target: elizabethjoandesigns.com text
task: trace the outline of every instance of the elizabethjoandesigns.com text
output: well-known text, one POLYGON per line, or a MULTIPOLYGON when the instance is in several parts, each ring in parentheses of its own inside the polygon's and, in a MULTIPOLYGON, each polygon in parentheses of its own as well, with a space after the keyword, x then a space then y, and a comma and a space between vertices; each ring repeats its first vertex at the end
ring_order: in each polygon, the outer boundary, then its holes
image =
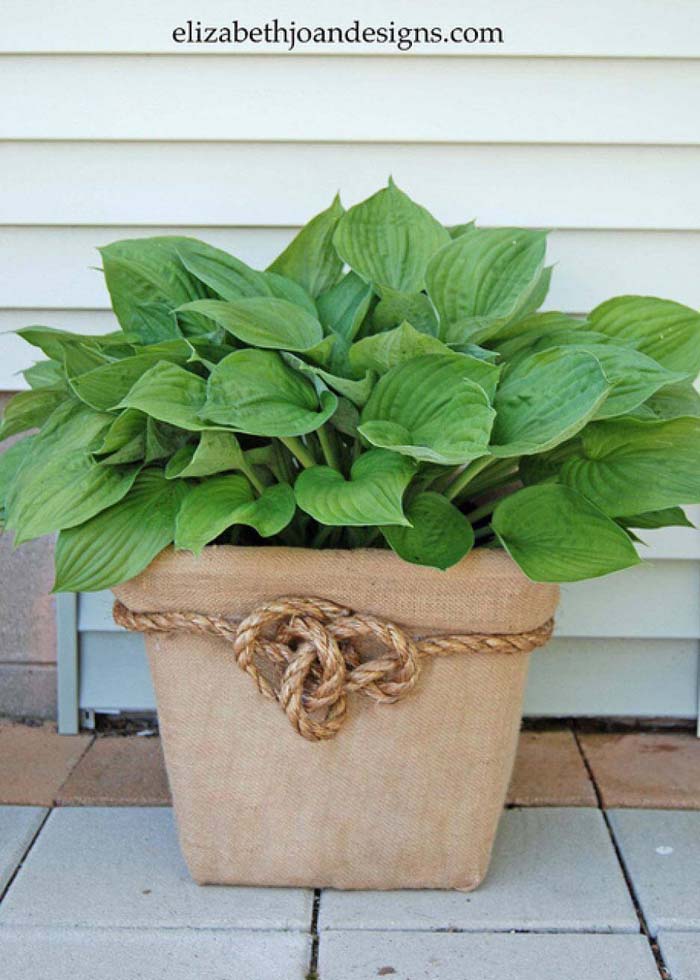
POLYGON ((344 26, 298 24, 295 20, 281 22, 277 18, 258 25, 248 25, 236 20, 220 25, 210 25, 198 20, 188 20, 172 29, 172 41, 179 45, 277 45, 290 52, 306 46, 322 45, 381 46, 405 52, 419 46, 450 45, 499 45, 505 42, 503 28, 494 26, 438 26, 400 25, 393 21, 383 25, 366 25, 356 19, 344 26))

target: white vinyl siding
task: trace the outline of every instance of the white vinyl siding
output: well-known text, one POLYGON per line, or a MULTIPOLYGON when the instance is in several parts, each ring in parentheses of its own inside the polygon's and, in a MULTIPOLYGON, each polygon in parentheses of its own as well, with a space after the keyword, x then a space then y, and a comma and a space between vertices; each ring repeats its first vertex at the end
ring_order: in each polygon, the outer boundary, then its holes
MULTIPOLYGON (((700 7, 694 0, 594 0, 584 5, 541 1, 470 5, 447 0, 432 10, 416 0, 357 1, 350 10, 338 1, 223 4, 214 0, 199 12, 186 3, 79 1, 69 7, 8 0, 0 36, 0 71, 6 96, 0 108, 0 391, 23 386, 17 373, 31 362, 31 352, 8 332, 33 322, 90 332, 114 329, 95 248, 118 238, 172 233, 196 235, 262 267, 284 246, 300 223, 327 205, 339 187, 347 204, 374 191, 389 175, 448 224, 475 218, 483 224, 552 228, 549 256, 557 264, 547 308, 581 314, 613 294, 648 293, 700 307, 700 196, 695 192, 700 161, 700 7), (404 24, 501 26, 504 45, 420 47, 405 55, 385 46, 305 48, 290 56, 271 46, 185 48, 170 43, 172 28, 194 17, 223 26, 233 17, 251 26, 275 17, 307 25, 404 24)), ((630 715, 687 717, 696 714, 700 627, 700 532, 671 530, 642 535, 652 543, 650 564, 600 581, 565 587, 555 641, 535 656, 526 709, 534 715, 630 715)), ((79 598, 81 704, 88 708, 152 707, 141 641, 112 627, 107 596, 79 598)))

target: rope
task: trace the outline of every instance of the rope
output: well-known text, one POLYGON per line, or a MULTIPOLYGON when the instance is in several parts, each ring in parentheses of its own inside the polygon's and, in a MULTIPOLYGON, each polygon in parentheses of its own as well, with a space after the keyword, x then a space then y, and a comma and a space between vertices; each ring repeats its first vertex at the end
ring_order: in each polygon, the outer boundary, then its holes
POLYGON ((325 599, 284 597, 263 604, 241 621, 190 612, 133 612, 117 600, 113 612, 115 623, 130 630, 149 633, 181 631, 220 638, 230 642, 237 665, 251 676, 263 696, 278 701, 295 729, 306 739, 315 741, 333 737, 342 728, 347 712, 347 694, 360 693, 379 703, 395 703, 411 692, 418 681, 422 658, 467 653, 525 654, 546 643, 552 634, 553 620, 531 631, 514 634, 438 635, 417 640, 396 624, 358 613, 325 599), (371 641, 385 652, 371 659, 364 659, 356 646, 361 641, 371 641), (262 666, 277 679, 272 681, 260 671, 262 666))

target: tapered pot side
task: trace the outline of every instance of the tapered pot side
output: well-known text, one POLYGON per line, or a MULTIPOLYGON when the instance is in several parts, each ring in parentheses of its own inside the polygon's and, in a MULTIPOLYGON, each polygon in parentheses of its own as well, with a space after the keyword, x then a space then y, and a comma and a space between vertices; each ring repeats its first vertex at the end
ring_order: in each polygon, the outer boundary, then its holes
MULTIPOLYGON (((530 653, 477 652, 425 657, 415 689, 396 704, 381 704, 359 694, 349 694, 348 715, 336 737, 316 742, 300 737, 279 705, 262 697, 253 680, 236 665, 228 640, 176 631, 145 634, 181 845, 192 876, 198 883, 381 889, 408 888, 475 888, 485 875, 514 760, 530 653)), ((342 551, 222 546, 206 548, 200 557, 167 550, 140 576, 114 589, 116 597, 132 612, 195 612, 241 619, 278 596, 315 596, 405 627, 416 638, 446 634, 517 634, 535 630, 552 617, 558 601, 558 586, 531 583, 503 551, 477 550, 447 572, 407 564, 386 550, 342 551)))

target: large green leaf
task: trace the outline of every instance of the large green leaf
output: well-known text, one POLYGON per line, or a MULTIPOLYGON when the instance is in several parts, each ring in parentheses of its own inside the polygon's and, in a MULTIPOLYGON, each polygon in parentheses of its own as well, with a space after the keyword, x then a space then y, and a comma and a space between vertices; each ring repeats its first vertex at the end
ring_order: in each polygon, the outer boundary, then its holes
POLYGON ((240 475, 227 475, 209 479, 195 487, 190 487, 177 515, 175 541, 176 548, 189 550, 198 555, 204 546, 218 537, 229 527, 242 524, 253 527, 263 538, 277 534, 291 522, 295 511, 295 495, 290 485, 281 483, 267 488, 257 499, 248 480, 240 475))
POLYGON ((474 543, 474 533, 471 525, 465 516, 442 495, 431 492, 424 492, 416 496, 406 507, 406 514, 412 527, 383 527, 382 533, 393 550, 404 560, 415 564, 431 566, 444 570, 456 564, 470 551, 474 543))
POLYGON ((17 334, 29 344, 38 348, 48 357, 63 364, 66 353, 77 347, 102 353, 124 344, 124 339, 122 335, 88 335, 78 334, 49 327, 36 325, 18 329, 17 334))
POLYGON ((369 309, 373 293, 372 288, 357 274, 350 271, 331 289, 318 296, 317 303, 319 317, 324 328, 343 337, 351 342, 358 332, 369 309))
POLYGON ((586 352, 564 348, 555 348, 526 357, 507 373, 496 394, 494 403, 497 413, 493 431, 491 453, 497 456, 517 456, 543 452, 568 439, 585 426, 603 404, 610 388, 599 362, 593 355, 586 352))
POLYGON ((448 232, 428 211, 414 202, 391 181, 388 186, 361 203, 349 209, 339 222, 334 237, 334 245, 341 258, 360 276, 369 283, 389 287, 403 293, 414 293, 423 289, 427 264, 434 253, 449 240, 448 232))
POLYGON ((336 196, 329 208, 318 214, 302 228, 292 241, 268 268, 271 271, 299 283, 313 298, 335 286, 342 272, 343 264, 333 245, 333 237, 339 221, 344 212, 339 196, 336 196))
POLYGON ((372 371, 368 371, 360 378, 351 378, 335 375, 319 367, 307 363, 295 355, 284 351, 281 356, 287 364, 302 374, 312 379, 319 378, 335 391, 351 401, 354 405, 361 407, 366 403, 376 382, 376 374, 372 371))
POLYGON ((164 236, 118 241, 100 249, 105 277, 115 314, 124 331, 138 333, 143 329, 142 308, 147 307, 149 311, 149 330, 153 330, 159 321, 164 331, 171 329, 172 310, 186 303, 209 295, 203 284, 184 267, 179 252, 190 239, 173 236, 164 236))
POLYGON ((31 452, 35 436, 28 436, 19 440, 12 445, 0 452, 0 512, 4 509, 7 495, 10 487, 22 465, 31 452))
POLYGON ((176 513, 185 495, 185 485, 178 481, 167 481, 158 470, 146 470, 140 474, 126 496, 120 501, 79 526, 60 532, 56 548, 56 571, 55 592, 102 590, 131 579, 145 568, 174 538, 176 513))
POLYGON ((62 388, 67 389, 67 385, 66 378, 62 363, 56 360, 49 359, 35 363, 30 367, 22 371, 22 375, 31 389, 49 388, 62 388))
POLYGON ((140 377, 122 401, 118 407, 138 409, 151 417, 191 431, 196 431, 216 427, 203 421, 199 414, 206 401, 207 386, 205 381, 197 375, 177 365, 162 362, 157 364, 140 377))
POLYGON ((528 302, 541 284, 546 244, 546 233, 510 228, 473 230, 454 240, 439 251, 430 262, 427 273, 428 292, 440 316, 442 340, 456 340, 448 328, 450 324, 471 323, 474 327, 468 331, 476 343, 492 335, 518 315, 527 315, 528 302))
POLYGON ((437 336, 439 331, 437 314, 428 296, 423 292, 411 293, 401 293, 384 285, 381 289, 381 298, 372 313, 372 332, 386 331, 407 321, 416 329, 422 333, 437 336))
POLYGON ((694 377, 700 372, 700 313, 686 306, 668 300, 641 296, 621 296, 603 303, 593 310, 588 319, 594 329, 614 338, 617 342, 637 348, 671 371, 678 372, 694 377))
POLYGON ((610 516, 642 513, 678 505, 700 502, 700 418, 680 418, 668 421, 644 421, 621 419, 591 425, 582 434, 579 449, 561 466, 560 481, 584 494, 610 516))
POLYGON ((402 497, 416 470, 416 464, 405 457, 382 450, 370 450, 359 457, 352 466, 350 479, 346 480, 341 473, 327 466, 317 466, 304 470, 297 478, 294 490, 299 507, 321 523, 330 526, 362 526, 405 525, 409 523, 402 510, 402 497))
POLYGON ((7 501, 7 526, 15 531, 16 544, 83 522, 123 497, 131 487, 139 467, 104 467, 94 462, 90 451, 101 438, 111 420, 110 416, 92 412, 78 403, 59 407, 41 432, 33 441, 31 450, 9 491, 7 501))
POLYGON ((168 479, 191 477, 201 477, 241 468, 246 465, 243 451, 233 433, 220 431, 203 431, 197 443, 189 443, 178 450, 167 463, 164 476, 168 479))
MULTIPOLYGON (((595 415, 595 419, 605 419, 627 414, 635 409, 662 388, 682 381, 685 375, 669 371, 651 358, 634 348, 620 346, 604 335, 592 331, 578 330, 554 330, 537 341, 531 348, 531 354, 561 346, 571 350, 584 350, 597 358, 611 387, 609 394, 595 415)), ((521 354, 515 362, 522 360, 528 354, 521 354)))
MULTIPOLYGON (((142 376, 158 363, 172 360, 157 354, 141 354, 105 364, 70 378, 70 384, 73 391, 81 400, 91 407, 100 411, 109 410, 118 405, 142 376)), ((174 362, 181 360, 186 362, 188 354, 184 356, 172 358, 174 362)))
POLYGON ((126 409, 117 416, 106 431, 102 440, 94 450, 94 456, 98 458, 101 464, 114 465, 129 463, 145 459, 146 449, 147 422, 148 416, 135 409, 126 409))
POLYGON ((57 407, 70 396, 64 387, 56 388, 43 387, 32 390, 20 392, 11 399, 5 408, 0 425, 0 441, 4 439, 32 428, 42 426, 57 407))
POLYGON ((273 296, 272 291, 264 273, 254 270, 242 261, 226 252, 195 239, 179 239, 177 253, 183 265, 188 272, 224 300, 229 301, 236 301, 242 298, 260 296, 273 296))
POLYGON ((337 405, 336 396, 326 389, 318 391, 314 384, 286 364, 277 352, 250 349, 237 351, 222 360, 213 370, 209 380, 207 401, 201 413, 202 417, 225 426, 254 435, 265 436, 294 436, 308 433, 320 427, 333 413, 337 405))
POLYGON ((252 268, 242 261, 226 252, 194 239, 181 239, 178 248, 178 254, 185 268, 197 279, 223 300, 234 302, 242 298, 255 297, 275 297, 284 299, 315 313, 315 305, 308 293, 297 283, 271 272, 261 272, 252 268))
POLYGON ((282 349, 293 351, 306 351, 320 343, 323 337, 323 330, 318 320, 307 311, 285 300, 272 297, 250 297, 231 302, 218 300, 202 300, 184 305, 180 310, 198 313, 210 319, 245 344, 261 348, 282 349))
POLYGON ((535 581, 565 582, 597 577, 638 564, 639 558, 626 532, 582 495, 567 487, 545 484, 526 488, 502 499, 493 513, 492 527, 503 545, 527 576, 535 581))
POLYGON ((351 368, 358 373, 372 370, 383 374, 401 362, 423 354, 435 353, 442 354, 451 354, 449 348, 436 338, 418 331, 408 321, 393 329, 372 335, 356 342, 349 349, 348 357, 351 368))
POLYGON ((682 417, 700 417, 700 395, 690 382, 668 386, 657 392, 648 400, 647 405, 653 416, 663 419, 670 419, 682 417))
POLYGON ((626 527, 645 530, 676 526, 694 528, 695 526, 687 517, 682 508, 676 506, 630 516, 622 516, 617 519, 618 523, 626 527))
POLYGON ((482 378, 494 368, 486 362, 464 355, 429 354, 400 363, 380 379, 362 413, 360 431, 367 440, 374 445, 431 462, 446 464, 465 463, 486 453, 494 415, 484 388, 474 378, 482 378))

